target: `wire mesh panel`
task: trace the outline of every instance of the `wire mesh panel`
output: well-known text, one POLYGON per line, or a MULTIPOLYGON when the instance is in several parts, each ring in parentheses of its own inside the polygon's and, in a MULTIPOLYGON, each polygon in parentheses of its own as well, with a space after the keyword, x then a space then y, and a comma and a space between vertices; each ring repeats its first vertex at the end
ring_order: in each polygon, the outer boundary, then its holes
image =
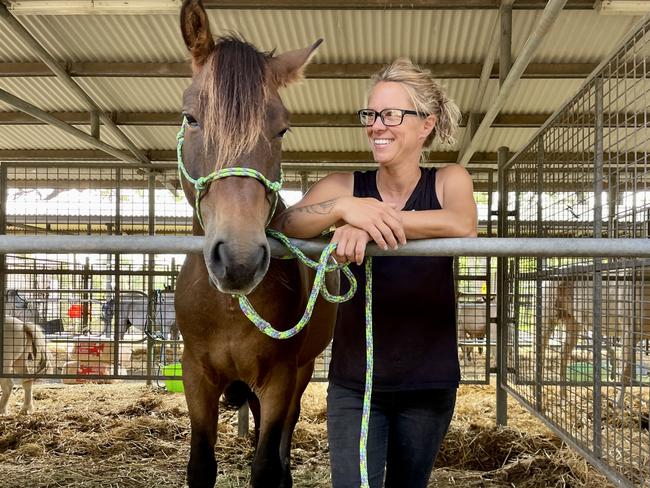
POLYGON ((475 257, 461 257, 456 260, 457 314, 457 328, 461 370, 461 378, 463 383, 488 383, 490 372, 496 367, 496 294, 491 285, 495 280, 496 267, 493 258, 475 257))
MULTIPOLYGON (((38 325, 42 330, 49 355, 49 369, 38 376, 75 383, 90 381, 112 381, 116 379, 170 379, 181 374, 182 339, 176 326, 173 295, 177 276, 185 256, 157 254, 71 254, 11 255, 4 256, 1 275, 4 291, 4 315, 38 325)), ((54 234, 73 235, 184 235, 192 232, 192 210, 179 187, 176 166, 137 167, 122 165, 2 165, 0 173, 2 197, 7 203, 2 227, 7 234, 40 235, 54 234)), ((15 369, 13 359, 19 356, 19 347, 7 333, 4 342, 1 376, 34 373, 15 369)), ((316 359, 313 380, 326 380, 330 357, 329 347, 316 359)))
MULTIPOLYGON (((176 326, 173 299, 175 280, 185 255, 58 254, 3 256, 2 269, 4 315, 34 325, 43 332, 49 359, 49 369, 41 376, 62 378, 67 382, 98 380, 112 381, 117 378, 150 379, 168 376, 165 368, 180 361, 182 346, 176 326)), ((51 165, 45 166, 3 165, 1 186, 6 208, 2 224, 6 234, 129 235, 162 233, 185 234, 191 232, 191 210, 178 186, 175 167, 138 168, 121 165, 51 165)), ((19 345, 4 338, 2 376, 16 374, 14 361, 20 358, 19 345)))
MULTIPOLYGON (((548 422, 565 439, 620 485, 648 486, 649 476, 650 439, 648 419, 650 400, 650 269, 646 260, 622 258, 557 258, 508 258, 506 271, 507 375, 506 380, 508 390, 548 422)), ((646 67, 650 50, 650 20, 646 20, 618 52, 591 77, 581 90, 547 123, 530 144, 503 167, 508 207, 505 235, 509 237, 557 237, 636 238, 649 236, 650 216, 650 147, 648 122, 650 74, 646 67)))

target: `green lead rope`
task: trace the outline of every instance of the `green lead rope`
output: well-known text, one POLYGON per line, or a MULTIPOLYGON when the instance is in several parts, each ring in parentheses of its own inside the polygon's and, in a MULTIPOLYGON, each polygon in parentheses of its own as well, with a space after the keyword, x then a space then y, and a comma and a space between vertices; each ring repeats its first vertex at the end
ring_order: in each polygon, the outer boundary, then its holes
POLYGON ((373 383, 374 355, 372 320, 372 258, 368 256, 365 260, 365 275, 366 279, 365 294, 366 301, 365 306, 365 328, 366 350, 366 369, 362 417, 359 448, 361 488, 369 488, 368 470, 367 461, 367 446, 371 406, 371 399, 373 383))
POLYGON ((266 234, 279 240, 303 263, 309 267, 316 270, 316 276, 307 303, 305 312, 296 325, 285 331, 276 330, 271 324, 258 315, 245 295, 238 295, 239 304, 242 311, 257 328, 266 335, 275 339, 287 339, 293 337, 302 330, 311 318, 314 307, 319 294, 326 300, 333 303, 341 303, 349 300, 356 293, 357 285, 355 277, 346 265, 340 265, 336 263, 330 263, 331 256, 336 248, 336 244, 328 244, 323 250, 318 261, 312 260, 306 256, 283 234, 272 229, 268 229, 266 234), (325 273, 333 271, 342 269, 350 284, 350 288, 346 294, 340 296, 332 295, 327 289, 325 281, 325 273))
MULTIPOLYGON (((330 262, 331 256, 336 248, 337 243, 330 243, 323 250, 318 261, 311 260, 283 234, 275 230, 267 228, 266 232, 269 236, 279 240, 304 264, 317 271, 304 314, 295 326, 285 331, 279 331, 274 328, 256 312, 245 295, 238 295, 239 304, 242 311, 251 322, 263 333, 275 339, 287 339, 294 336, 302 330, 309 321, 319 294, 326 300, 333 303, 341 303, 350 299, 356 291, 357 287, 356 279, 346 264, 341 265, 330 262), (332 295, 327 289, 325 281, 325 273, 341 269, 350 282, 350 288, 346 294, 341 296, 332 295)), ((369 488, 367 465, 367 445, 371 403, 373 372, 372 294, 372 260, 369 256, 365 262, 366 286, 365 290, 366 300, 365 308, 366 366, 366 374, 359 449, 361 488, 369 488)), ((200 207, 200 200, 211 182, 226 177, 252 177, 258 180, 275 195, 269 219, 274 214, 283 180, 281 172, 279 181, 271 181, 259 172, 251 168, 235 167, 224 168, 199 178, 193 178, 186 169, 183 161, 182 150, 185 138, 185 131, 188 124, 185 116, 177 136, 177 157, 179 174, 186 178, 195 187, 195 208, 200 225, 204 228, 200 207)))

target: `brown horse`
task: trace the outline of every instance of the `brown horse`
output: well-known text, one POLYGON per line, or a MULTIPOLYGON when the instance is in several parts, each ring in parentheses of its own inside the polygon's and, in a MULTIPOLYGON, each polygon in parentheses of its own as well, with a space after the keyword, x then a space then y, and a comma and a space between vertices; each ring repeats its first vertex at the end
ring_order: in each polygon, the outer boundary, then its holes
MULTIPOLYGON (((191 450, 188 468, 189 487, 213 487, 216 481, 217 465, 214 454, 218 417, 218 403, 221 393, 239 391, 241 401, 248 400, 255 420, 257 444, 252 466, 251 487, 292 487, 289 461, 291 438, 299 414, 300 398, 312 375, 314 360, 330 341, 337 307, 319 298, 310 323, 302 332, 287 340, 270 339, 253 326, 240 310, 235 294, 246 294, 259 314, 280 330, 286 330, 297 322, 305 307, 314 273, 296 261, 271 259, 265 228, 273 209, 274 194, 254 178, 232 176, 213 181, 201 191, 199 209, 194 203, 194 234, 205 235, 203 254, 188 254, 178 279, 175 299, 177 322, 184 339, 183 370, 185 391, 191 422, 191 450)), ((196 179, 221 168, 236 167, 252 168, 274 182, 280 179, 281 140, 288 127, 288 114, 278 94, 278 89, 301 77, 301 71, 320 42, 308 48, 275 56, 271 53, 261 53, 248 43, 233 37, 212 39, 205 10, 199 1, 185 0, 181 14, 181 32, 192 57, 193 81, 182 97, 186 124, 181 158, 191 179, 196 179)), ((183 188, 189 201, 195 203, 196 188, 184 177, 183 188)), ((326 278, 329 291, 338 292, 338 274, 332 273, 326 278)))

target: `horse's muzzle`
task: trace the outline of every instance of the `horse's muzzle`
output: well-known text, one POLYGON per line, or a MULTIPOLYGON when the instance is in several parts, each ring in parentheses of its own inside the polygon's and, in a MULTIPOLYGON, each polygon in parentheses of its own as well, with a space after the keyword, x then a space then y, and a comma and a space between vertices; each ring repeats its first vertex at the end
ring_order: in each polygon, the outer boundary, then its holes
POLYGON ((211 282, 223 293, 236 294, 248 294, 259 284, 268 270, 270 255, 269 245, 266 240, 260 243, 246 243, 222 241, 220 240, 204 249, 204 255, 211 282))

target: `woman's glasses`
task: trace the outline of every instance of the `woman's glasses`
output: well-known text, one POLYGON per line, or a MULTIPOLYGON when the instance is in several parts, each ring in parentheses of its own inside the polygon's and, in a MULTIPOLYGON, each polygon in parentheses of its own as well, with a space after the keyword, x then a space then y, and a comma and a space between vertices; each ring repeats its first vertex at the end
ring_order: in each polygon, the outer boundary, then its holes
POLYGON ((423 114, 413 110, 396 109, 388 108, 378 112, 371 109, 362 109, 357 112, 362 126, 369 127, 373 125, 376 121, 377 117, 381 118, 382 122, 385 126, 399 126, 403 121, 404 115, 414 115, 424 117, 428 114, 423 114))

